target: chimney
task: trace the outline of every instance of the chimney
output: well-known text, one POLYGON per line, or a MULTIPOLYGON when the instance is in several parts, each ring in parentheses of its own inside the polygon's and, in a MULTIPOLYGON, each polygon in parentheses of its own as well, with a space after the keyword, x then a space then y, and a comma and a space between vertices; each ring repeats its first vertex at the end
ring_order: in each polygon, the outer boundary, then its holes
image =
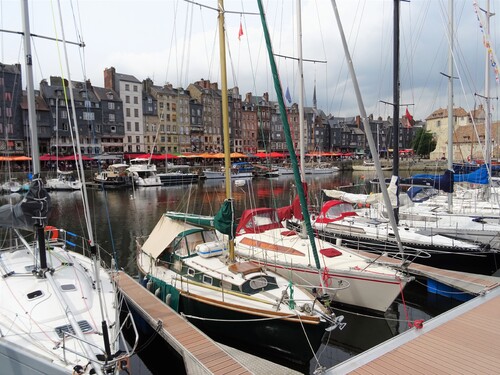
POLYGON ((249 103, 251 103, 252 98, 252 94, 253 93, 249 92, 245 94, 245 101, 249 103))
POLYGON ((106 68, 104 71, 104 87, 107 89, 115 89, 115 76, 116 72, 114 67, 110 67, 112 68, 106 68))
POLYGON ((263 99, 267 102, 269 102, 269 96, 268 92, 265 92, 263 95, 263 99))
POLYGON ((219 90, 218 89, 218 84, 219 83, 215 82, 210 84, 210 88, 215 91, 219 90))

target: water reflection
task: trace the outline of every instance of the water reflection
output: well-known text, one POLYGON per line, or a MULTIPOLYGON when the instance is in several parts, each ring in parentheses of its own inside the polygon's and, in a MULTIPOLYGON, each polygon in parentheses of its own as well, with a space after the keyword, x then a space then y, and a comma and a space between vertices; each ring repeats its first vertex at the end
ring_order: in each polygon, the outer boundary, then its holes
MULTIPOLYGON (((137 275, 135 260, 136 247, 135 242, 137 237, 148 236, 163 213, 168 210, 172 210, 210 215, 216 212, 226 197, 224 180, 202 180, 193 185, 175 186, 110 191, 88 190, 95 241, 109 252, 108 260, 112 257, 116 259, 118 266, 131 275, 137 275)), ((459 304, 445 298, 427 294, 425 286, 413 281, 405 289, 405 304, 400 301, 393 304, 384 316, 371 316, 359 312, 338 310, 336 313, 345 315, 346 328, 342 331, 336 330, 324 338, 324 344, 317 353, 321 366, 330 367, 370 348, 408 329, 408 321, 419 319, 425 320, 459 304)), ((290 205, 295 193, 293 176, 283 176, 278 178, 248 180, 242 187, 232 182, 232 195, 235 200, 236 217, 240 216, 244 209, 255 207, 290 205)), ((53 207, 49 223, 86 237, 81 193, 77 192, 51 192, 53 207)), ((330 176, 307 176, 310 203, 318 208, 321 203, 321 189, 335 189, 341 186, 349 188, 351 192, 368 193, 371 187, 368 181, 375 176, 372 172, 336 173, 330 176)), ((314 359, 304 372, 312 373, 316 366, 314 359)), ((3 203, 7 202, 9 196, 2 196, 3 203)), ((148 364, 154 374, 154 364, 148 364)), ((18 200, 23 197, 13 197, 18 200)))

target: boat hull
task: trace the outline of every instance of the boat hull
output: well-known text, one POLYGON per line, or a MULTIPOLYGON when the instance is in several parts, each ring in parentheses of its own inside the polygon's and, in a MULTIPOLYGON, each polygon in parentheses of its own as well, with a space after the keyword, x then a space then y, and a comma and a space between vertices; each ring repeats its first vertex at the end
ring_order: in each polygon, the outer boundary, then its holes
POLYGON ((198 180, 198 174, 192 173, 184 173, 173 172, 169 173, 162 173, 157 175, 160 177, 161 183, 166 186, 173 185, 187 184, 196 183, 198 180))
MULTIPOLYGON (((374 274, 364 274, 360 272, 358 276, 350 272, 345 272, 334 270, 322 269, 322 277, 326 288, 331 288, 328 293, 332 299, 334 308, 336 304, 339 304, 364 309, 371 310, 377 313, 382 313, 386 311, 406 286, 406 280, 397 280, 393 278, 388 278, 374 274)), ((303 267, 284 264, 279 264, 275 262, 267 262, 263 260, 254 260, 264 264, 270 270, 290 279, 292 282, 303 285, 306 284, 309 289, 320 290, 319 281, 319 275, 318 270, 312 267, 303 267)))
POLYGON ((192 295, 185 293, 180 296, 178 311, 188 316, 198 317, 196 319, 188 318, 193 324, 217 341, 222 341, 231 346, 237 346, 255 351, 258 355, 264 355, 271 358, 277 357, 300 364, 308 363, 313 356, 309 344, 315 352, 319 349, 325 330, 316 329, 319 327, 305 324, 304 328, 307 339, 296 322, 290 322, 282 319, 266 320, 253 314, 238 311, 223 307, 216 303, 212 303, 199 299, 192 295))
POLYGON ((240 306, 218 300, 189 291, 182 291, 164 280, 160 280, 147 275, 144 270, 140 269, 143 279, 143 286, 147 283, 144 278, 151 280, 150 290, 155 291, 159 288, 173 291, 176 296, 167 295, 165 299, 170 302, 170 306, 179 313, 184 315, 193 324, 216 341, 274 360, 280 359, 302 365, 310 361, 320 346, 328 324, 324 321, 298 323, 297 318, 284 319, 282 314, 287 312, 283 309, 273 318, 249 306, 246 310, 240 306))
MULTIPOLYGON (((463 248, 439 248, 431 245, 415 244, 404 244, 404 246, 412 247, 410 252, 405 252, 410 260, 416 263, 438 268, 478 274, 491 275, 497 271, 500 264, 500 253, 493 251, 468 250, 463 248)), ((338 234, 331 233, 321 230, 317 230, 318 237, 326 241, 335 242, 340 239, 343 245, 352 248, 372 252, 384 253, 390 256, 397 255, 400 259, 401 255, 395 242, 389 242, 375 239, 363 240, 356 236, 351 236, 346 233, 338 234)))

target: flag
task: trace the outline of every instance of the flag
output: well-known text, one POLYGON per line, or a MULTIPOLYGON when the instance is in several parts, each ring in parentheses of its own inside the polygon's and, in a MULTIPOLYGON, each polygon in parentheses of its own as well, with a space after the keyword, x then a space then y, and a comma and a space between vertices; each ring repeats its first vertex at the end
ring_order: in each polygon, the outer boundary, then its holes
POLYGON ((414 121, 412 116, 408 110, 408 108, 406 108, 406 115, 407 123, 407 127, 410 128, 414 125, 414 121))
POLYGON ((291 104, 292 100, 290 94, 289 89, 287 86, 285 97, 289 104, 291 104))
POLYGON ((242 37, 244 33, 243 32, 242 24, 240 20, 240 26, 238 34, 238 38, 240 41, 241 35, 242 37))

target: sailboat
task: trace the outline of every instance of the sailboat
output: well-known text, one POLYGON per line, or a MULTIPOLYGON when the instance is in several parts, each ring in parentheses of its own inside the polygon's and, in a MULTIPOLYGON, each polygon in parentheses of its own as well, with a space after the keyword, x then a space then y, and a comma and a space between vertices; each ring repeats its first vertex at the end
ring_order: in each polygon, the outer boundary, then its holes
POLYGON ((139 245, 137 262, 139 270, 146 278, 146 283, 177 311, 214 338, 235 345, 242 346, 262 355, 285 359, 300 363, 306 363, 315 355, 326 329, 330 330, 343 324, 336 318, 308 291, 255 262, 238 260, 234 254, 234 215, 231 195, 229 123, 225 47, 223 0, 219 0, 219 34, 222 89, 222 106, 224 141, 226 200, 220 210, 216 220, 218 227, 228 235, 223 241, 214 230, 190 224, 183 220, 175 221, 164 214, 145 242, 139 245))
MULTIPOLYGON (((29 191, 24 199, 17 204, 0 206, 0 226, 13 235, 0 249, 1 265, 0 308, 0 366, 2 374, 116 374, 127 367, 132 352, 125 343, 119 316, 122 301, 117 292, 111 275, 101 264, 98 247, 91 239, 80 252, 68 249, 73 239, 67 237, 71 233, 47 225, 51 207, 51 199, 44 187, 40 174, 35 98, 32 68, 29 21, 27 0, 22 0, 28 107, 34 176, 29 191), (25 231, 34 232, 30 237, 22 235, 25 231)), ((122 324, 134 323, 128 314, 122 324)))

